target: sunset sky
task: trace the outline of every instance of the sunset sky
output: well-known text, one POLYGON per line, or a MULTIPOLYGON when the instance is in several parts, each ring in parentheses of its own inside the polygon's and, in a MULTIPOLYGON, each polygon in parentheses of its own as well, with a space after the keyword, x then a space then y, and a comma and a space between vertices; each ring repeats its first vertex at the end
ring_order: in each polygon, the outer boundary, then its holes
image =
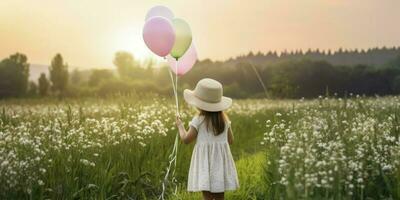
POLYGON ((123 50, 133 53, 137 58, 142 59, 152 55, 145 45, 142 39, 142 29, 146 12, 154 5, 164 5, 172 9, 177 17, 185 19, 191 25, 194 41, 198 50, 200 59, 209 58, 216 60, 221 60, 250 52, 274 50, 312 49, 363 48, 379 46, 400 46, 400 0, 235 0, 166 0, 162 1, 142 0, 0 0, 0 59, 16 52, 21 52, 27 55, 30 63, 41 64, 49 64, 51 59, 56 53, 60 52, 71 66, 88 67, 112 67, 112 59, 116 51, 123 50))

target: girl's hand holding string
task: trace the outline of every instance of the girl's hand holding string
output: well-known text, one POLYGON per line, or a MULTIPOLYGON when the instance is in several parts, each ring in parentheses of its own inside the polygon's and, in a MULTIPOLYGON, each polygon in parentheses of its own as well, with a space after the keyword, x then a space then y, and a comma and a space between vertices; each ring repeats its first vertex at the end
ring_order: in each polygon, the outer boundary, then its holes
POLYGON ((176 119, 176 125, 178 129, 179 134, 182 141, 186 144, 187 144, 195 140, 197 136, 197 130, 191 126, 190 126, 188 131, 186 131, 182 121, 179 114, 177 114, 176 119))
POLYGON ((181 118, 180 120, 180 116, 178 113, 176 116, 176 125, 179 129, 183 124, 181 118))

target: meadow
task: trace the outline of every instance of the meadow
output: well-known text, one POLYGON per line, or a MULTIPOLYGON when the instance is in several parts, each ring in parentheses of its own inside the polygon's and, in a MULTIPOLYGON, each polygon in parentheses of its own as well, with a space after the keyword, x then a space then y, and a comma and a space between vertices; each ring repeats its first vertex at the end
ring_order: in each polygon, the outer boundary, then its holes
MULTIPOLYGON (((151 95, 145 97, 133 95, 120 97, 57 100, 53 99, 28 99, 5 100, 0 102, 0 187, 0 199, 158 199, 162 191, 162 183, 176 134, 174 123, 175 110, 173 100, 151 95)), ((240 189, 226 194, 226 199, 400 199, 400 160, 399 115, 400 97, 380 97, 368 98, 353 96, 345 99, 321 97, 313 100, 269 100, 263 99, 235 100, 232 108, 227 112, 232 122, 235 141, 231 148, 239 172, 240 189)), ((176 166, 173 177, 168 177, 166 199, 197 199, 201 195, 185 192, 187 176, 193 145, 186 145, 179 143, 176 166)), ((181 117, 188 123, 197 111, 181 102, 181 117)))

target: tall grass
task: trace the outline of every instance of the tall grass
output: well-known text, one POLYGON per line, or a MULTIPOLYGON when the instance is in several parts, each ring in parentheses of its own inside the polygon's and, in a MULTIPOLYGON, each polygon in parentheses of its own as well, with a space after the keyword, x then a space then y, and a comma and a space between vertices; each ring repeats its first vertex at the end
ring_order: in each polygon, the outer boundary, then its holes
POLYGON ((276 113, 274 120, 266 122, 267 131, 264 139, 267 152, 266 181, 268 185, 266 196, 271 199, 384 199, 399 199, 399 176, 400 152, 399 111, 400 99, 395 98, 371 99, 356 98, 349 100, 320 100, 316 105, 290 109, 286 112, 276 113))
MULTIPOLYGON (((0 102, 0 191, 0 199, 157 199, 161 192, 161 185, 176 133, 174 122, 175 109, 172 101, 152 96, 146 97, 122 97, 106 99, 81 99, 58 101, 50 99, 42 100, 8 100, 0 102)), ((304 101, 252 100, 244 100, 236 101, 228 113, 232 123, 235 141, 231 148, 239 172, 240 189, 226 194, 227 199, 364 199, 399 198, 399 182, 400 178, 399 163, 400 154, 399 135, 399 111, 400 99, 396 97, 385 98, 321 99, 304 101)), ((167 184, 167 199, 191 199, 200 198, 200 194, 186 193, 187 176, 193 145, 179 144, 177 162, 175 171, 176 183, 172 183, 169 177, 167 184), (175 195, 175 186, 179 189, 175 195)), ((189 122, 197 111, 182 104, 181 114, 185 122, 189 122)))
MULTIPOLYGON (((75 199, 156 199, 161 192, 161 185, 176 133, 174 122, 175 109, 172 102, 159 98, 134 99, 121 97, 116 99, 108 100, 68 100, 64 102, 32 100, 5 101, 1 103, 2 110, 0 122, 0 183, 0 199, 75 199)), ((236 144, 232 149, 236 159, 243 152, 256 152, 263 146, 257 145, 262 138, 261 114, 257 118, 258 123, 248 119, 246 111, 236 109, 241 113, 232 112, 233 127, 239 139, 241 132, 248 131, 247 136, 254 135, 252 139, 236 144)), ((180 144, 175 172, 178 186, 182 187, 186 185, 187 173, 191 156, 192 146, 180 144)), ((182 107, 182 116, 187 123, 197 111, 187 107, 182 107)), ((174 185, 168 181, 167 195, 173 193, 174 185)))

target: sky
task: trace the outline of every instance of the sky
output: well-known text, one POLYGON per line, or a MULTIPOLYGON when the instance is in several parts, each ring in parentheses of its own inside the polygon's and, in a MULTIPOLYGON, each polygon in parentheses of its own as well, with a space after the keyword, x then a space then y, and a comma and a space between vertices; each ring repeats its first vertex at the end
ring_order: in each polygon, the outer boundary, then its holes
POLYGON ((176 17, 183 18, 190 24, 193 34, 193 41, 197 48, 199 59, 223 60, 253 51, 266 52, 270 50, 283 51, 283 50, 310 49, 366 48, 380 46, 400 46, 400 0, 238 0, 165 0, 161 1, 147 0, 10 0, 0 0, 0 59, 4 58, 15 52, 20 52, 27 55, 30 63, 41 64, 49 64, 56 53, 61 53, 69 65, 85 68, 98 67, 113 67, 112 62, 115 52, 123 50, 132 53, 137 59, 156 58, 146 47, 142 38, 142 30, 146 13, 153 5, 165 5, 173 11, 176 17))

